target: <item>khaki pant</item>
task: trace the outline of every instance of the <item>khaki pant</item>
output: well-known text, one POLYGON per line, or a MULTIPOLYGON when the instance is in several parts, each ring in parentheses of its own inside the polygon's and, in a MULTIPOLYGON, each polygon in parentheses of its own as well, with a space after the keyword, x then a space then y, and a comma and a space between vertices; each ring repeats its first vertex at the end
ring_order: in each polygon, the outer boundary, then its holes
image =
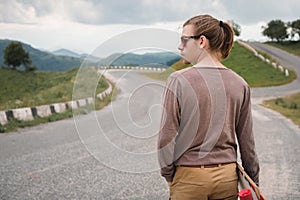
POLYGON ((170 196, 171 200, 215 200, 219 199, 226 200, 236 200, 238 191, 238 178, 236 170, 236 162, 231 164, 223 165, 216 167, 211 168, 181 167, 177 167, 176 171, 175 176, 171 185, 170 190, 170 196))

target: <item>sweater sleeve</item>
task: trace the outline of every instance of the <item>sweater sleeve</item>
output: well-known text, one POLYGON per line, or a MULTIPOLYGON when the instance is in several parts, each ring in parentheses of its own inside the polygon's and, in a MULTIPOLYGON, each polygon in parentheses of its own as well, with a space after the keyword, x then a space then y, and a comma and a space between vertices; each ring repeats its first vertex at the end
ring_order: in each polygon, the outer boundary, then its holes
POLYGON ((179 89, 179 85, 178 81, 175 77, 171 75, 168 80, 166 86, 164 93, 162 105, 163 105, 163 109, 162 113, 160 129, 158 135, 158 158, 161 169, 161 174, 168 182, 172 182, 175 171, 174 161, 174 157, 175 139, 178 133, 179 126, 180 122, 180 108, 178 99, 179 89))
POLYGON ((245 87, 244 99, 240 112, 239 118, 238 121, 236 128, 237 137, 239 145, 242 163, 243 166, 246 172, 257 185, 259 185, 259 164, 257 156, 255 149, 255 144, 253 132, 252 116, 251 109, 250 90, 249 85, 245 87))

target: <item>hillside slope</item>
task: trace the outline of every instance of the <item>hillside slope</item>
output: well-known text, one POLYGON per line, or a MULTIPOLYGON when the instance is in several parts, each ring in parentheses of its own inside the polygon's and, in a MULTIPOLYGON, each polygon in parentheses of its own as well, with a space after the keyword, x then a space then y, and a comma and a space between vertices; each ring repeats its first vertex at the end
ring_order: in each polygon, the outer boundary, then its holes
MULTIPOLYGON (((65 71, 70 69, 74 67, 79 67, 81 64, 81 59, 67 56, 59 56, 43 51, 37 49, 32 47, 31 45, 27 44, 21 42, 23 46, 24 49, 29 52, 29 55, 32 61, 32 65, 36 66, 38 71, 65 71)), ((3 52, 4 50, 9 44, 13 40, 0 40, 0 65, 4 67, 3 52)))

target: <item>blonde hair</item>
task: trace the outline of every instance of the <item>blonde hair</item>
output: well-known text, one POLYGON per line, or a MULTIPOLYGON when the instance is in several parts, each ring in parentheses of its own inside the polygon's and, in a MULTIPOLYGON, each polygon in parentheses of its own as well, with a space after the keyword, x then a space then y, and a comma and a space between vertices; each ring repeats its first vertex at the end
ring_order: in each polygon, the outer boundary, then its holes
POLYGON ((199 15, 194 17, 193 17, 186 21, 183 25, 183 27, 187 25, 193 25, 195 33, 193 34, 198 35, 204 35, 209 41, 210 50, 215 51, 219 54, 221 59, 223 59, 227 58, 229 54, 233 44, 234 31, 229 23, 218 20, 215 18, 209 15, 199 15))

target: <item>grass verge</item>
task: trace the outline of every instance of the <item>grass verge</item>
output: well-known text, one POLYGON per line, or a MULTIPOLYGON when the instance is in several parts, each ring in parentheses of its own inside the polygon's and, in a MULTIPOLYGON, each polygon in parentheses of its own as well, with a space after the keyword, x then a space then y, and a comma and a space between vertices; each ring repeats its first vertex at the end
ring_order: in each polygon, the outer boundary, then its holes
MULTIPOLYGON (((19 128, 23 128, 27 127, 34 126, 45 123, 53 122, 56 121, 73 117, 75 115, 80 115, 87 114, 92 111, 95 110, 99 110, 106 106, 107 105, 116 98, 117 95, 119 91, 115 89, 114 90, 113 88, 113 93, 110 94, 101 100, 97 98, 95 98, 95 105, 90 105, 84 106, 74 110, 70 109, 63 113, 55 113, 47 117, 42 117, 44 118, 38 117, 34 118, 34 120, 28 121, 23 121, 15 119, 9 120, 7 124, 3 125, 0 125, 0 133, 5 133, 15 131, 19 128)), ((114 89, 115 87, 112 83, 114 89)))
POLYGON ((264 101, 262 105, 266 107, 274 110, 280 113, 286 117, 292 120, 299 128, 300 126, 300 93, 296 93, 296 94, 289 95, 285 97, 273 99, 264 101))
MULTIPOLYGON (((41 72, 29 73, 0 68, 0 110, 5 110, 23 107, 31 107, 48 104, 68 101, 72 100, 73 89, 75 80, 83 84, 77 84, 78 89, 76 97, 84 98, 88 97, 79 95, 86 95, 87 88, 95 87, 94 83, 98 76, 93 68, 85 69, 80 73, 84 76, 77 77, 78 68, 73 69, 65 72, 41 72), (87 81, 86 77, 89 77, 87 81)), ((22 121, 14 119, 9 121, 6 125, 0 125, 0 133, 15 131, 18 128, 22 128, 55 121, 72 117, 73 115, 82 114, 86 114, 93 110, 98 110, 109 104, 114 99, 117 94, 114 84, 111 83, 114 92, 101 100, 95 97, 95 106, 89 105, 72 110, 70 109, 63 113, 56 113, 50 116, 41 118, 40 116, 31 121, 22 121)), ((96 86, 96 95, 108 88, 108 80, 102 77, 96 86)), ((94 94, 89 95, 93 96, 94 94)))
MULTIPOLYGON (((74 84, 75 82, 82 77, 77 77, 78 68, 63 72, 25 72, 1 68, 0 69, 0 110, 5 110, 26 107, 30 107, 55 103, 71 101, 72 99, 74 84)), ((94 83, 89 83, 90 80, 94 80, 98 76, 94 68, 88 68, 83 72, 91 78, 79 81, 85 84, 80 85, 77 92, 85 95, 85 91, 88 91, 88 87, 95 87, 94 83)), ((108 88, 108 83, 103 77, 98 83, 95 93, 99 93, 108 88)))

